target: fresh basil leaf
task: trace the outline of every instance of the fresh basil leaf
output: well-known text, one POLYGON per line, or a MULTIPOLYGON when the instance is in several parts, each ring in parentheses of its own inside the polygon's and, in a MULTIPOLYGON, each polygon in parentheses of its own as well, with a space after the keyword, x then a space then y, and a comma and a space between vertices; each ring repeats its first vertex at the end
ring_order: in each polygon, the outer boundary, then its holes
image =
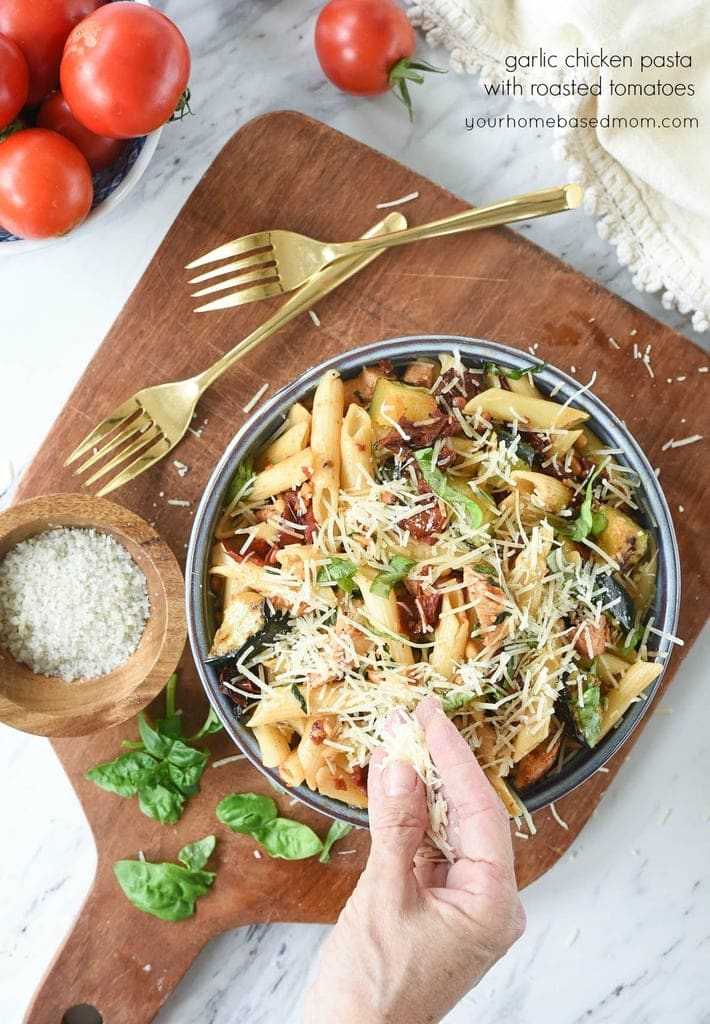
POLYGON ((200 789, 200 783, 204 770, 204 763, 195 765, 183 766, 179 766, 167 761, 167 777, 172 784, 183 796, 187 797, 196 795, 200 789))
MULTIPOLYGON (((592 474, 588 482, 585 492, 585 497, 580 508, 578 516, 569 526, 565 525, 559 527, 559 532, 576 542, 581 542, 594 532, 594 516, 592 512, 593 486, 595 480, 602 468, 598 467, 592 474)), ((603 512, 598 512, 597 516, 603 516, 605 521, 602 530, 606 525, 606 517, 603 512)), ((598 524, 602 523, 599 518, 598 524)))
POLYGON ((138 791, 139 808, 143 814, 156 820, 163 824, 174 824, 181 816, 185 802, 185 796, 173 787, 155 779, 148 779, 138 791))
POLYGON ((161 735, 149 725, 144 715, 141 713, 138 717, 139 731, 141 739, 146 750, 155 757, 162 758, 166 757, 170 750, 174 741, 169 737, 161 735))
POLYGON ((142 780, 156 768, 158 763, 151 755, 144 751, 136 750, 120 755, 113 761, 98 765, 88 770, 85 777, 103 789, 123 797, 130 797, 136 794, 142 780))
POLYGON ((592 522, 591 531, 592 535, 597 536, 603 532, 608 527, 608 518, 602 509, 592 514, 592 522))
POLYGON ((622 647, 622 652, 629 653, 636 650, 644 634, 645 630, 644 626, 636 626, 627 637, 622 647))
POLYGON ((185 866, 189 871, 197 871, 204 867, 215 848, 217 838, 213 835, 209 835, 201 839, 196 841, 183 847, 178 854, 178 858, 185 866))
POLYGON ((152 863, 139 861, 125 860, 114 864, 114 872, 121 888, 131 903, 140 910, 165 920, 175 921, 189 918, 194 914, 196 900, 207 892, 215 877, 215 873, 203 871, 190 871, 183 867, 169 863, 152 863))
POLYGON ((601 703, 601 694, 600 687, 590 680, 589 685, 585 686, 582 692, 583 704, 579 703, 578 697, 573 695, 570 699, 569 703, 579 729, 589 747, 594 747, 600 738, 602 722, 601 703))
POLYGON ((456 693, 449 693, 443 696, 441 701, 443 712, 450 713, 460 709, 472 701, 476 695, 471 692, 460 692, 456 693))
POLYGON ((156 720, 155 725, 155 731, 160 735, 169 739, 184 739, 182 724, 182 714, 176 713, 171 716, 156 720))
POLYGON ((308 714, 307 702, 301 691, 296 683, 293 683, 291 687, 291 692, 298 702, 300 707, 304 714, 308 714))
POLYGON ((377 573, 372 582, 370 589, 373 594, 384 597, 388 597, 394 585, 406 578, 411 568, 416 564, 416 560, 406 556, 396 555, 389 562, 387 568, 377 573))
POLYGON ((322 850, 319 859, 319 863, 327 863, 330 859, 330 853, 334 843, 345 837, 353 830, 353 826, 342 821, 338 820, 334 820, 331 825, 324 841, 322 850))
POLYGON ((536 374, 542 372, 548 364, 546 361, 540 364, 535 364, 518 369, 507 369, 495 363, 491 362, 486 363, 484 368, 487 371, 506 378, 510 380, 518 380, 529 374, 536 374))
POLYGON ((194 743, 209 735, 213 734, 222 730, 223 726, 214 708, 210 705, 209 711, 204 723, 197 733, 190 737, 187 742, 194 743))
POLYGON ((251 831, 252 836, 261 844, 272 857, 288 860, 299 860, 308 858, 320 853, 323 848, 323 844, 317 835, 309 826, 293 820, 277 817, 261 827, 251 831))
POLYGON ((217 805, 216 812, 217 818, 235 832, 250 835, 256 830, 266 825, 277 817, 277 806, 271 798, 252 793, 235 793, 226 797, 217 805))
POLYGON ((330 559, 326 565, 322 566, 319 571, 317 577, 317 582, 322 583, 335 582, 340 589, 349 594, 353 592, 355 588, 355 584, 353 578, 357 571, 357 567, 351 560, 335 557, 330 559))
POLYGON ((427 448, 415 452, 414 456, 422 473, 423 478, 432 491, 445 502, 450 505, 463 508, 472 526, 476 528, 481 525, 483 518, 482 511, 474 501, 450 485, 446 476, 436 465, 433 456, 433 448, 427 448))
POLYGON ((228 488, 225 498, 225 504, 230 506, 240 492, 242 498, 247 498, 253 487, 252 481, 255 475, 254 466, 254 458, 252 454, 248 454, 238 466, 228 488))
POLYGON ((173 742, 166 759, 171 763, 180 767, 198 766, 204 767, 209 756, 206 752, 198 750, 188 745, 179 739, 173 742))

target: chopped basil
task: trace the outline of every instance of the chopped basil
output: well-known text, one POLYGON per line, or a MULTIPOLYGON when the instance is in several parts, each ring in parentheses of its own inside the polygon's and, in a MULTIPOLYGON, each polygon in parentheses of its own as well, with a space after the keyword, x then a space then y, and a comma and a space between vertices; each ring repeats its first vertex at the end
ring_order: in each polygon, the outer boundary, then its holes
POLYGON ((337 557, 333 557, 319 570, 317 578, 317 583, 324 583, 335 582, 339 588, 350 595, 355 589, 353 578, 357 571, 357 566, 350 560, 337 557))
POLYGON ((168 863, 152 863, 139 860, 119 860, 114 866, 114 871, 123 892, 137 909, 162 919, 174 921, 188 918, 194 914, 196 900, 207 892, 215 877, 215 872, 202 870, 215 846, 215 837, 211 835, 183 847, 178 856, 184 866, 168 863))
POLYGON ((252 481, 255 475, 254 466, 254 458, 252 454, 248 454, 239 464, 226 492, 225 499, 225 505, 230 505, 240 493, 242 498, 247 498, 252 489, 253 485, 252 481))
POLYGON ((598 684, 589 679, 588 684, 582 690, 583 704, 580 704, 577 695, 570 696, 569 704, 578 730, 589 747, 594 747, 600 738, 602 721, 601 702, 601 692, 598 684))
POLYGON ((607 524, 607 519, 603 511, 592 513, 593 485, 595 480, 601 469, 599 466, 591 476, 586 487, 585 496, 578 515, 569 526, 559 526, 558 532, 577 542, 583 541, 591 533, 595 535, 605 529, 607 524))
POLYGON ((387 568, 377 573, 372 582, 370 589, 373 594, 384 597, 388 597, 394 585, 406 578, 411 568, 416 564, 416 560, 406 556, 396 555, 389 562, 387 568))
POLYGON ((473 499, 469 498, 450 484, 446 475, 436 466, 432 448, 427 448, 415 452, 414 455, 425 481, 432 491, 445 502, 450 505, 463 508, 467 515, 472 526, 476 528, 481 525, 483 518, 482 511, 473 499))
POLYGON ((342 821, 338 820, 334 820, 331 825, 324 841, 322 850, 319 859, 319 863, 327 863, 330 859, 330 853, 332 848, 335 843, 349 834, 352 830, 353 826, 342 821))
POLYGON ((448 693, 442 697, 442 707, 444 712, 449 713, 456 711, 468 704, 475 698, 476 694, 464 691, 456 693, 448 693))
POLYGON ((291 692, 298 702, 304 714, 307 714, 308 712, 307 704, 304 696, 296 683, 293 683, 291 687, 291 692))
POLYGON ((510 369, 504 368, 497 364, 492 362, 486 363, 484 369, 487 371, 511 380, 518 380, 529 374, 536 374, 542 372, 548 364, 546 361, 540 364, 535 364, 518 369, 510 369))

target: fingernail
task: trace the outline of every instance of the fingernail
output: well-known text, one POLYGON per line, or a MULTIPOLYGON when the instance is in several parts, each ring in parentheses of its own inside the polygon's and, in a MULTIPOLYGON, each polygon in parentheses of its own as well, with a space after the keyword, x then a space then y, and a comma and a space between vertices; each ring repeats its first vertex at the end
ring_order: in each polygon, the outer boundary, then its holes
POLYGON ((417 776, 411 764, 396 759, 385 768, 383 779, 383 787, 386 795, 392 797, 403 796, 410 793, 415 789, 417 776))

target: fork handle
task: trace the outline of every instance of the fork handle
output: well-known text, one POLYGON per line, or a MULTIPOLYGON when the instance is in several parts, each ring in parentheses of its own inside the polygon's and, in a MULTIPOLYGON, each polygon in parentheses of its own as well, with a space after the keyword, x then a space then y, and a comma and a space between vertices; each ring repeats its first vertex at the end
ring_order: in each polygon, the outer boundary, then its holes
POLYGON ((304 285, 269 318, 216 362, 194 378, 201 394, 220 376, 254 347, 302 312, 307 311, 313 304, 374 260, 382 251, 377 242, 377 238, 406 227, 407 221, 400 212, 392 212, 365 233, 362 240, 373 238, 373 245, 365 252, 353 253, 351 257, 340 259, 319 272, 304 285))
POLYGON ((437 237, 544 216, 579 207, 584 193, 578 184, 567 184, 514 197, 462 212, 436 221, 403 230, 384 238, 331 244, 325 247, 329 259, 335 259, 383 248, 387 248, 425 239, 437 237))

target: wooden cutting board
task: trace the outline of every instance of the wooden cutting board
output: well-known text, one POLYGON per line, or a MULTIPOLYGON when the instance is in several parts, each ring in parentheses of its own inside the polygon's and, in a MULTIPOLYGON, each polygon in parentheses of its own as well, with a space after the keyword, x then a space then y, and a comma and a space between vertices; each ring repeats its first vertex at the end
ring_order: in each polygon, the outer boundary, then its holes
MULTIPOLYGON (((707 588, 701 573, 706 542, 701 504, 709 473, 704 443, 662 451, 665 441, 710 432, 703 351, 509 230, 490 230, 400 248, 386 255, 319 305, 320 328, 305 314, 255 351, 213 387, 199 404, 194 429, 173 455, 190 469, 180 478, 172 456, 114 496, 152 522, 182 559, 195 508, 213 466, 245 415, 241 408, 267 380, 270 394, 317 362, 340 351, 388 337, 441 332, 493 339, 534 353, 587 382, 597 370, 596 393, 627 422, 660 474, 676 523, 684 571, 680 631, 687 645, 674 656, 663 686, 667 686, 704 622, 707 588), (649 349, 654 378, 633 353, 649 349), (189 500, 189 509, 168 504, 169 499, 189 500)), ((363 867, 369 842, 366 832, 352 832, 326 867, 315 861, 291 863, 253 856, 256 846, 248 837, 232 834, 213 817, 217 800, 233 791, 273 792, 245 761, 206 770, 202 789, 175 827, 161 826, 140 814, 134 800, 123 800, 98 789, 82 777, 90 766, 117 756, 121 740, 137 735, 134 722, 93 736, 53 741, 53 746, 75 788, 95 837, 99 861, 93 887, 69 936, 42 983, 25 1020, 34 1024, 59 1024, 67 1007, 84 1002, 96 1006, 109 1024, 143 1024, 151 1020, 207 940, 229 927, 267 921, 333 922, 363 867), (122 895, 111 872, 114 861, 144 853, 148 860, 174 860, 181 845, 213 831, 218 837, 215 884, 188 922, 166 923, 135 910, 122 895)), ((293 112, 258 117, 236 133, 198 184, 21 481, 15 500, 43 493, 78 489, 62 459, 108 410, 139 387, 191 375, 221 355, 274 309, 274 302, 195 316, 183 265, 227 238, 276 226, 327 239, 353 239, 382 216, 375 204, 417 191, 420 196, 402 209, 413 224, 461 210, 466 204, 424 178, 330 128, 293 112)), ((537 836, 515 843, 517 877, 522 888, 548 870, 571 844, 600 801, 644 723, 603 773, 557 804, 566 832, 546 810, 536 814, 537 836)), ((190 727, 203 717, 206 703, 188 652, 182 657, 182 701, 190 727)), ((281 812, 311 824, 323 836, 329 822, 285 797, 278 798, 281 812)), ((210 746, 217 759, 235 753, 225 734, 211 737, 210 746)), ((591 221, 578 211, 579 232, 595 230, 591 221)))

